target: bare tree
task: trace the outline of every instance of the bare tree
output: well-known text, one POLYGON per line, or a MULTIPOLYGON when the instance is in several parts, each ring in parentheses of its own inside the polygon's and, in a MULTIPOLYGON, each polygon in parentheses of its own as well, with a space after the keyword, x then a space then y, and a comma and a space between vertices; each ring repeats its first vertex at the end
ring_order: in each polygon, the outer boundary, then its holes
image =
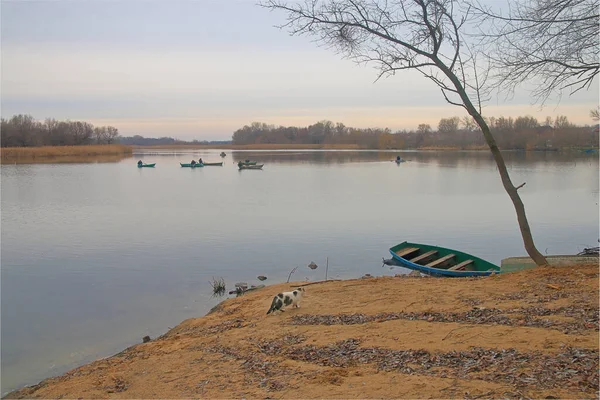
POLYGON ((94 130, 94 134, 95 142, 96 144, 100 144, 104 143, 107 132, 107 128, 105 127, 95 127, 94 130))
POLYGON ((461 122, 465 131, 471 132, 475 131, 477 129, 477 125, 473 118, 469 116, 464 116, 461 121, 461 122))
POLYGON ((600 119, 600 107, 598 107, 595 109, 590 110, 590 117, 595 121, 599 121, 600 119))
POLYGON ((464 44, 462 32, 471 15, 469 7, 460 7, 465 4, 452 0, 400 0, 396 1, 376 0, 307 0, 303 3, 287 3, 276 0, 269 0, 261 5, 272 10, 281 10, 287 13, 287 22, 282 26, 295 36, 305 34, 315 37, 318 42, 359 63, 375 63, 380 69, 378 78, 404 70, 416 70, 437 85, 445 99, 451 104, 464 108, 474 119, 480 127, 497 165, 503 185, 514 205, 525 248, 527 252, 537 265, 546 265, 547 261, 535 246, 523 204, 518 192, 519 187, 515 187, 511 181, 502 155, 481 113, 481 88, 485 79, 477 74, 477 64, 476 53, 464 44))
POLYGON ((599 57, 600 52, 599 31, 599 0, 507 0, 506 13, 478 4, 474 4, 474 9, 483 19, 479 26, 486 28, 479 33, 484 37, 485 47, 495 72, 496 87, 512 93, 516 87, 524 83, 533 84, 533 96, 543 104, 552 94, 561 94, 566 91, 572 94, 580 90, 589 88, 598 75, 600 66, 599 57))
POLYGON ((430 133, 431 133, 431 126, 428 124, 419 124, 417 129, 417 133, 425 134, 430 133))
POLYGON ((116 140, 117 140, 119 136, 119 132, 117 128, 110 126, 109 125, 106 129, 106 133, 105 138, 107 144, 111 144, 116 140))
POLYGON ((447 133, 454 132, 454 133, 458 131, 459 127, 460 119, 459 117, 453 117, 449 118, 441 118, 438 124, 438 132, 443 132, 447 133))

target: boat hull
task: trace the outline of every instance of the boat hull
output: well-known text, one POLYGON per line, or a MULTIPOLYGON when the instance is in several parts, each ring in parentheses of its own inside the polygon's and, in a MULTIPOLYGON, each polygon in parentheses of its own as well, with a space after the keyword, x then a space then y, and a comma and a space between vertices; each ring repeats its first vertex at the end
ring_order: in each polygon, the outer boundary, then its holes
POLYGON ((389 249, 394 261, 399 265, 409 269, 418 271, 431 276, 448 277, 470 277, 487 276, 501 272, 499 267, 489 262, 470 254, 451 249, 436 246, 406 242, 403 242, 389 249), (437 266, 427 266, 425 262, 433 264, 437 261, 448 257, 448 262, 437 266), (470 261, 464 270, 452 270, 448 269, 463 263, 466 263, 470 261), (427 254, 432 252, 431 256, 422 258, 420 261, 414 261, 427 254), (402 254, 412 249, 418 249, 404 255, 402 254))
POLYGON ((252 165, 256 165, 257 163, 256 161, 252 161, 244 162, 240 161, 239 163, 238 161, 238 165, 244 165, 248 166, 252 165))
POLYGON ((138 168, 151 168, 155 167, 156 163, 151 163, 153 164, 146 164, 138 165, 138 168))
POLYGON ((223 162, 214 162, 212 163, 203 163, 204 166, 223 166, 223 162))
POLYGON ((247 170, 245 169, 252 170, 261 170, 264 165, 264 164, 260 165, 240 165, 239 168, 241 170, 247 170))
POLYGON ((180 163, 181 167, 197 168, 205 166, 202 164, 198 163, 193 165, 189 163, 180 163))

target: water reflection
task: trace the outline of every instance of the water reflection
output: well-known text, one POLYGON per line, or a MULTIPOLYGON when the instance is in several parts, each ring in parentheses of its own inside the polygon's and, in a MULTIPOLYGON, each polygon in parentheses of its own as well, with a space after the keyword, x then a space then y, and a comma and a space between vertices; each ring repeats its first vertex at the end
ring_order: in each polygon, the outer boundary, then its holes
MULTIPOLYGON (((410 162, 432 164, 449 167, 456 167, 460 166, 469 167, 495 166, 491 153, 486 151, 355 151, 351 150, 341 151, 314 150, 276 151, 249 151, 231 151, 232 158, 235 163, 249 159, 266 163, 280 163, 284 164, 297 163, 333 163, 337 164, 352 162, 393 162, 397 155, 410 162)), ((513 167, 531 164, 550 162, 554 164, 573 164, 585 162, 598 162, 598 154, 584 155, 577 152, 540 152, 508 151, 502 153, 506 163, 513 167)))
MULTIPOLYGON (((1 266, 2 391, 61 373, 85 361, 113 354, 149 335, 154 338, 184 319, 204 315, 218 300, 212 298, 211 278, 223 277, 229 291, 237 281, 258 284, 257 275, 269 276, 267 283, 284 282, 292 268, 300 266, 293 279, 323 279, 323 268, 313 271, 306 267, 311 260, 322 266, 328 257, 330 277, 351 278, 366 274, 391 275, 403 270, 381 268, 381 257, 390 257, 386 249, 406 239, 464 250, 498 264, 503 257, 525 254, 511 203, 503 189, 491 155, 485 152, 229 151, 224 159, 219 156, 220 150, 139 151, 119 162, 78 164, 2 165, 1 266), (235 162, 250 159, 266 164, 263 171, 239 173, 235 162), (209 162, 224 162, 223 167, 181 168, 179 163, 201 158, 209 162), (158 164, 154 169, 136 168, 137 159, 158 164), (398 155, 410 161, 399 165, 391 161, 398 155)), ((598 157, 558 154, 506 152, 505 157, 514 182, 528 182, 521 191, 539 250, 553 254, 573 254, 596 243, 598 236, 598 157)))

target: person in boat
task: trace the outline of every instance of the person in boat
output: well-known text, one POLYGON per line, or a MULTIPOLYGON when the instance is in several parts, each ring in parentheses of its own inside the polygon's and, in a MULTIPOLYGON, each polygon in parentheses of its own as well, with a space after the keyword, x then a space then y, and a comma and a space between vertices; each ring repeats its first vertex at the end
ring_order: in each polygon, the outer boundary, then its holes
POLYGON ((203 164, 203 162, 202 158, 199 158, 198 162, 199 164, 203 164))
POLYGON ((401 162, 402 160, 400 156, 398 155, 396 158, 396 162, 401 162))
POLYGON ((190 164, 193 166, 196 165, 196 161, 194 160, 192 160, 190 164))
POLYGON ((137 166, 142 166, 143 164, 143 163, 140 159, 137 164, 139 165, 137 166))

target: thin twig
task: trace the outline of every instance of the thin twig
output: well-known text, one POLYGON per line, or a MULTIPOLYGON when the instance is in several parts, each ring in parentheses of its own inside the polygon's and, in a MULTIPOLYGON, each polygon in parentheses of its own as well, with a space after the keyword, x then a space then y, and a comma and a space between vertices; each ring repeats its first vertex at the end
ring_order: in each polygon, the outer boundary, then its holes
POLYGON ((453 332, 457 330, 467 328, 471 328, 468 326, 464 326, 460 327, 450 330, 448 333, 442 340, 443 341, 449 337, 447 336, 450 336, 453 332))
POLYGON ((288 276, 287 282, 288 284, 291 277, 292 274, 296 271, 298 267, 297 266, 291 270, 288 276))
POLYGON ((334 279, 330 281, 329 280, 325 281, 321 281, 306 283, 307 284, 297 285, 293 287, 302 287, 311 285, 315 284, 324 283, 330 282, 341 281, 341 279, 334 279))

